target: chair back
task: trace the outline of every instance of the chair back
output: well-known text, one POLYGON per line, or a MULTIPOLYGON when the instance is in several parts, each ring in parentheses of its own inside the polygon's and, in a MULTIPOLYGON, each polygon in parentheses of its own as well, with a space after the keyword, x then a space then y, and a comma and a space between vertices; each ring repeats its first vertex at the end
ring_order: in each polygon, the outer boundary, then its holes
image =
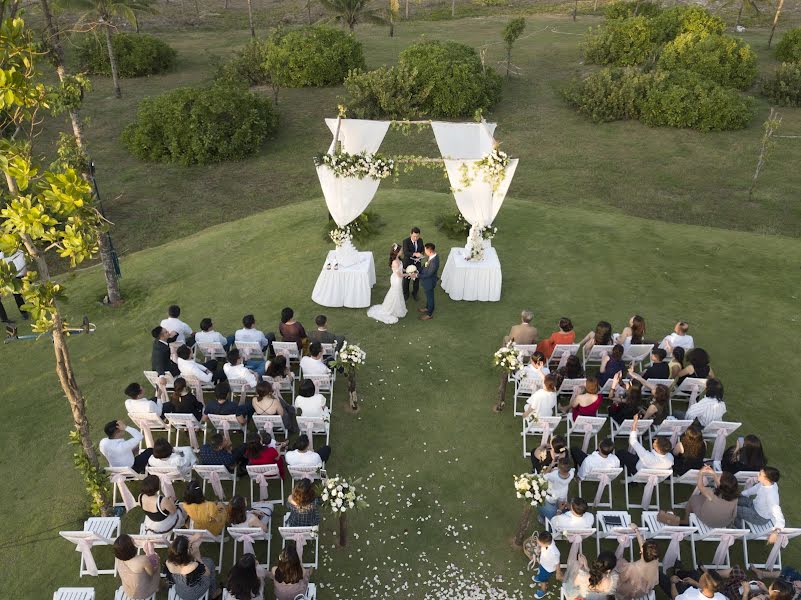
POLYGON ((521 356, 526 355, 530 356, 536 351, 537 345, 535 344, 514 344, 514 348, 521 356))
POLYGON ((246 361, 253 358, 264 359, 265 355, 259 342, 250 342, 237 340, 234 343, 236 347, 239 351, 243 361, 246 361))
POLYGON ((316 393, 330 392, 334 384, 334 377, 332 373, 328 375, 304 375, 302 379, 310 379, 315 385, 316 393))
POLYGON ((196 354, 202 355, 203 359, 208 360, 227 357, 223 345, 219 342, 197 342, 195 346, 196 350, 196 354))
POLYGON ((295 342, 286 342, 272 341, 272 347, 273 351, 276 355, 282 353, 286 355, 290 361, 298 361, 300 358, 299 348, 295 342))
POLYGON ((614 346, 612 345, 594 345, 588 350, 590 351, 583 350, 583 363, 585 367, 589 365, 600 364, 605 353, 610 353, 614 346))
POLYGON ((58 589, 53 595, 53 600, 95 600, 96 597, 94 588, 86 587, 63 587, 58 589))
POLYGON ((322 466, 296 465, 292 466, 288 465, 287 469, 293 480, 300 479, 308 479, 312 481, 323 479, 322 472, 322 466))
POLYGON ((198 430, 202 429, 202 424, 197 420, 193 414, 189 413, 165 413, 164 416, 172 427, 178 430, 186 430, 190 429, 198 430))
POLYGON ((561 395, 571 395, 575 393, 576 389, 581 387, 586 384, 586 378, 580 378, 572 379, 564 378, 557 393, 561 395))
POLYGON ((321 343, 323 355, 325 357, 335 358, 337 353, 336 350, 336 344, 332 343, 321 343))
POLYGON ((286 430, 283 423, 282 417, 279 415, 253 415, 253 421, 257 430, 263 430, 269 433, 274 439, 276 432, 286 435, 286 430))
POLYGON ((308 417, 298 416, 296 419, 301 433, 308 435, 311 441, 313 434, 327 435, 329 431, 329 422, 325 419, 321 417, 308 417))
POLYGON ((632 362, 641 363, 650 356, 653 346, 652 344, 633 344, 626 348, 625 349, 622 358, 623 362, 632 362))
POLYGON ((554 348, 551 356, 548 361, 548 364, 561 363, 563 359, 569 356, 578 354, 579 344, 557 344, 554 348))

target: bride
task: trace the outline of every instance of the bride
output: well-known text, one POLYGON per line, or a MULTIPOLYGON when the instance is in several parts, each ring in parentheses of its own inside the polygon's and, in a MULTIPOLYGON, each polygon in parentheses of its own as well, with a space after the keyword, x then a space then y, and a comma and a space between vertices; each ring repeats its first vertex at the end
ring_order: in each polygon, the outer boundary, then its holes
POLYGON ((371 306, 367 313, 369 317, 387 324, 393 324, 397 322, 399 318, 403 318, 407 313, 406 305, 403 297, 402 282, 404 275, 401 261, 397 258, 401 248, 398 244, 393 244, 392 248, 390 252, 389 263, 392 273, 390 280, 390 287, 386 295, 382 304, 371 306))

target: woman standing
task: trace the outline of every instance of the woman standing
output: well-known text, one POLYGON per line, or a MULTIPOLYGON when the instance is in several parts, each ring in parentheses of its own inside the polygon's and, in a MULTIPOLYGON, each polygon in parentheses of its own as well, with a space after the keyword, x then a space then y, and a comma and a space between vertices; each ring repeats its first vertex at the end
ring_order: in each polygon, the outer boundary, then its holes
POLYGON ((589 566, 584 555, 580 553, 577 558, 568 562, 562 589, 565 600, 575 600, 579 598, 586 600, 607 600, 607 597, 616 593, 618 578, 618 574, 615 570, 617 560, 613 552, 603 551, 598 556, 589 566))
POLYGON ((117 571, 121 580, 123 589, 128 598, 132 600, 137 600, 149 598, 159 590, 160 580, 160 561, 157 554, 139 555, 131 537, 126 534, 122 534, 114 541, 113 548, 117 571))
POLYGON ((221 598, 222 590, 217 590, 215 565, 213 559, 201 557, 199 547, 202 540, 202 534, 194 534, 191 539, 181 535, 176 536, 169 546, 164 571, 167 583, 171 586, 182 600, 197 600, 208 592, 211 599, 221 598))
POLYGON ((634 531, 640 548, 641 555, 639 560, 631 563, 623 558, 618 558, 616 569, 618 573, 618 582, 615 594, 616 600, 634 600, 648 595, 659 582, 659 551, 656 542, 650 540, 645 543, 637 525, 632 523, 631 527, 634 531))

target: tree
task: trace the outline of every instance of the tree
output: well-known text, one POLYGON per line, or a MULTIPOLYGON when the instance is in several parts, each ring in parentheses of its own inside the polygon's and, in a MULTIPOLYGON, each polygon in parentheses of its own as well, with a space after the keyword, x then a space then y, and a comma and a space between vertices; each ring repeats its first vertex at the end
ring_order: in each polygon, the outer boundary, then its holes
POLYGON ((522 34, 525 28, 526 23, 525 18, 519 17, 511 20, 504 28, 502 34, 507 53, 506 66, 506 74, 507 78, 510 77, 511 71, 511 56, 513 45, 522 34))
POLYGON ((783 6, 784 0, 778 0, 773 22, 772 25, 771 31, 768 42, 768 48, 772 47, 771 46, 772 40, 775 33, 781 12, 783 6))
POLYGON ((451 0, 451 16, 454 17, 456 16, 456 0, 451 0))
POLYGON ((760 5, 765 4, 768 0, 734 0, 724 4, 724 6, 729 6, 737 2, 738 6, 739 4, 737 19, 736 18, 735 28, 740 25, 743 13, 746 9, 750 12, 758 14, 761 13, 760 5))
POLYGON ((771 107, 769 116, 763 125, 763 134, 760 146, 760 150, 756 167, 749 190, 749 202, 752 198, 753 194, 759 176, 764 168, 771 153, 776 144, 774 137, 781 124, 782 118, 776 110, 771 107))
POLYGON ((255 31, 253 16, 252 0, 247 0, 248 14, 251 36, 254 40, 256 36, 255 31))
POLYGON ((14 130, 17 135, 0 140, 0 166, 6 181, 6 189, 2 194, 3 207, 0 211, 0 250, 8 253, 22 250, 31 269, 21 280, 15 277, 10 265, 0 261, 0 291, 20 293, 25 301, 24 307, 33 316, 33 331, 52 334, 57 376, 71 409, 76 438, 80 447, 79 458, 95 508, 105 515, 110 507, 109 492, 90 435, 85 400, 75 378, 66 338, 65 325, 58 303, 65 298, 64 286, 51 278, 48 263, 66 260, 72 268, 96 254, 98 232, 102 225, 102 218, 93 204, 91 185, 72 168, 43 168, 34 162, 31 142, 41 121, 40 111, 48 110, 52 92, 43 85, 35 65, 36 54, 31 34, 21 18, 4 20, 0 25, 0 74, 3 84, 0 96, 0 130, 14 130))
POLYGON ((383 20, 389 27, 389 37, 394 37, 395 20, 399 17, 400 9, 400 4, 399 0, 387 0, 388 4, 385 10, 385 16, 383 20))
POLYGON ((368 22, 380 24, 385 24, 386 20, 376 14, 372 9, 368 8, 370 0, 320 0, 323 7, 334 14, 334 20, 347 25, 350 31, 354 30, 356 24, 363 22, 368 22))

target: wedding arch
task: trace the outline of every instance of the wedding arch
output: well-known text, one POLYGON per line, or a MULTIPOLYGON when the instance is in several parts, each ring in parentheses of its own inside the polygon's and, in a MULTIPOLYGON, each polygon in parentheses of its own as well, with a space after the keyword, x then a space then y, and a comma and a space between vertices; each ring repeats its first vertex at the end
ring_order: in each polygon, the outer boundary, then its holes
MULTIPOLYGON (((465 247, 452 249, 442 273, 442 287, 455 300, 499 300, 501 284, 500 263, 490 241, 496 230, 493 223, 502 205, 519 162, 499 149, 494 135, 496 123, 478 122, 406 121, 349 119, 340 111, 339 117, 324 119, 333 137, 327 152, 315 157, 316 169, 328 210, 337 227, 330 234, 336 248, 328 256, 312 296, 314 301, 327 306, 365 307, 364 293, 340 301, 339 294, 329 294, 327 288, 337 287, 334 276, 342 280, 345 275, 330 272, 355 269, 358 264, 372 261, 372 254, 358 251, 354 245, 349 225, 367 209, 379 188, 381 180, 394 174, 400 162, 441 162, 447 175, 456 204, 463 217, 471 226, 465 247), (441 157, 419 158, 381 156, 378 152, 391 125, 431 126, 441 157), (470 279, 478 279, 475 283, 490 289, 473 289, 470 279), (453 293, 445 288, 452 279, 453 293)), ((366 281, 370 288, 375 283, 374 266, 367 265, 366 281)), ((358 281, 350 281, 349 286, 358 285, 358 281)), ((369 287, 366 299, 369 305, 369 287)))

